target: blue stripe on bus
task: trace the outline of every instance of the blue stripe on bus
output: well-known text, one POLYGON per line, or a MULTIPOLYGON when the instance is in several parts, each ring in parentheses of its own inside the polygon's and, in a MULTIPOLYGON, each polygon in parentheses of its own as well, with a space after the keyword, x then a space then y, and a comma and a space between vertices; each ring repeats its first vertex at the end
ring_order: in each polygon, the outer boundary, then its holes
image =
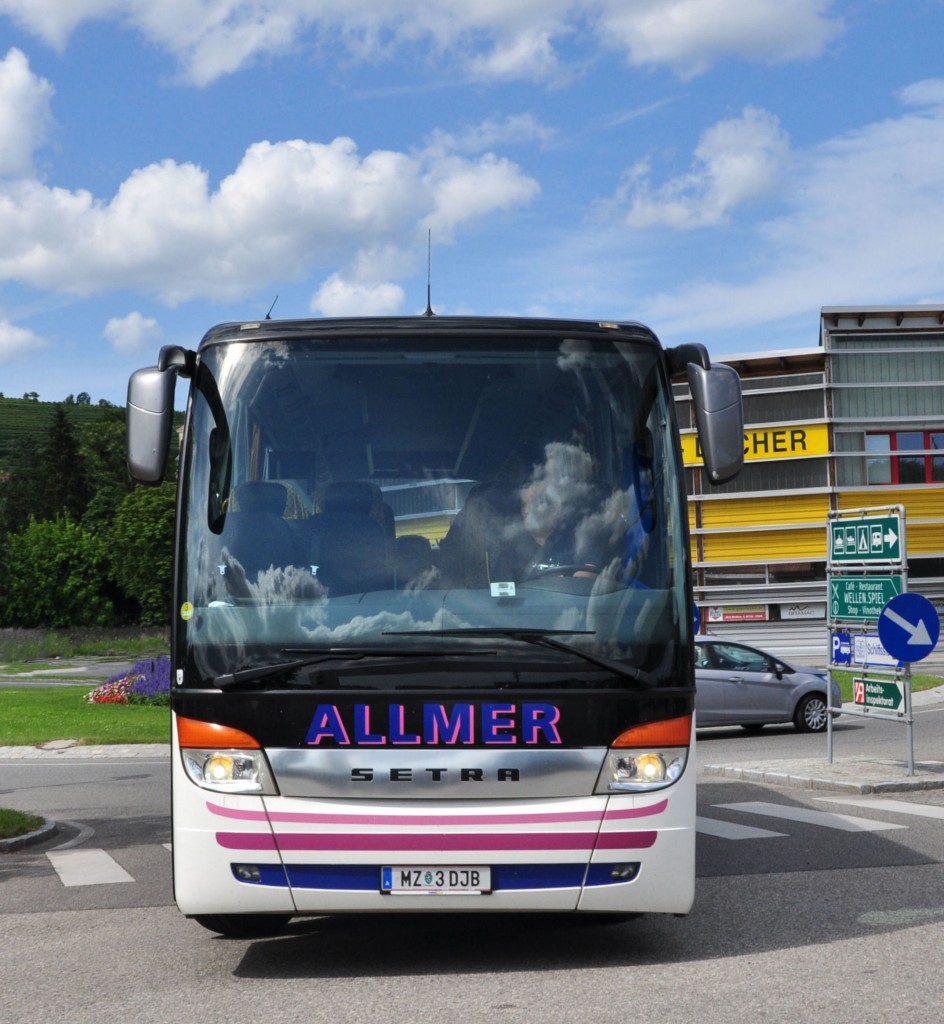
POLYGON ((239 864, 235 863, 230 866, 236 880, 245 884, 281 887, 288 887, 288 882, 284 868, 278 864, 239 864), (240 869, 249 868, 259 875, 254 878, 246 877, 245 873, 240 869))
MULTIPOLYGON (((278 865, 255 865, 259 873, 259 881, 248 881, 236 874, 236 865, 233 865, 234 877, 248 884, 316 890, 375 892, 379 890, 380 865, 287 865, 284 870, 278 865)), ((579 888, 584 885, 595 887, 626 882, 626 878, 614 879, 612 874, 614 865, 606 863, 588 866, 583 863, 560 864, 492 865, 492 891, 521 891, 545 889, 579 888)))

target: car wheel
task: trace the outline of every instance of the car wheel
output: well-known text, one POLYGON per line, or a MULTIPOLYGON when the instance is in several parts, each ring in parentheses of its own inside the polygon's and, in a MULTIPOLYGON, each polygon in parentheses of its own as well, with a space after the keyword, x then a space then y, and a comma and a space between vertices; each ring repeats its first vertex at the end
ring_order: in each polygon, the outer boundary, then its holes
POLYGON ((794 723, 797 730, 801 732, 820 732, 826 729, 828 712, 824 695, 815 693, 805 695, 799 702, 794 713, 794 723))
POLYGON ((212 915, 196 915, 193 919, 204 928, 230 938, 256 939, 274 936, 281 932, 290 920, 292 915, 286 914, 214 914, 212 915))

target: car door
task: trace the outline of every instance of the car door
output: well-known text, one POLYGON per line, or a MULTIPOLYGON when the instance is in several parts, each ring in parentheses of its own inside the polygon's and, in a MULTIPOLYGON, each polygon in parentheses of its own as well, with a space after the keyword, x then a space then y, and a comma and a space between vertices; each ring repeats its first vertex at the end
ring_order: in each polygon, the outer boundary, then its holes
POLYGON ((724 673, 717 670, 712 657, 712 642, 700 642, 695 645, 696 665, 696 724, 700 726, 723 724, 725 720, 725 688, 724 673))
POLYGON ((790 687, 784 682, 776 660, 766 653, 745 645, 727 642, 718 642, 713 645, 712 653, 715 666, 723 682, 725 716, 727 720, 741 723, 785 721, 790 720, 789 693, 790 687))

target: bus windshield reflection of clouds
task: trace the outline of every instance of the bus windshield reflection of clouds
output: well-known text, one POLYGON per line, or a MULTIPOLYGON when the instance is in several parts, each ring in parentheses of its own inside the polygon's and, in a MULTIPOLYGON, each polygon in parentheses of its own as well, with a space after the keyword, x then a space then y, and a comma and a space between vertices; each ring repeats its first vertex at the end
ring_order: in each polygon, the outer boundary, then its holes
MULTIPOLYGON (((368 350, 357 361, 312 349, 281 346, 269 358, 240 367, 238 345, 219 359, 234 390, 220 392, 230 439, 230 491, 222 500, 221 529, 191 530, 187 565, 195 604, 207 608, 208 620, 197 615, 189 637, 239 645, 241 633, 266 637, 275 645, 391 642, 388 634, 482 627, 501 621, 526 628, 575 631, 574 641, 619 652, 640 640, 620 592, 631 586, 649 599, 649 625, 672 603, 672 535, 653 531, 655 505, 671 507, 649 467, 664 464, 668 415, 644 384, 655 357, 643 348, 632 356, 571 346, 562 352, 427 353, 411 352, 409 361, 368 350), (239 616, 252 616, 252 628, 240 627, 239 616)), ((206 499, 208 467, 197 460, 187 490, 192 506, 206 499)), ((197 395, 196 428, 210 434, 219 419, 197 395)), ((207 523, 206 513, 191 516, 191 524, 207 523)), ((215 349, 204 355, 212 372, 215 349)))

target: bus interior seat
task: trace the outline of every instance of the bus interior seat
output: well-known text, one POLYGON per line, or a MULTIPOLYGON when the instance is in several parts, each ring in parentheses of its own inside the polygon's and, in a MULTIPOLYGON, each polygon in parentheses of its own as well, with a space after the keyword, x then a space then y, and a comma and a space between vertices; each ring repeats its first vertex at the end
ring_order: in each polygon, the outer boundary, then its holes
POLYGON ((471 487, 464 503, 439 546, 439 566, 447 585, 483 589, 493 582, 515 579, 515 535, 522 536, 520 487, 504 483, 482 481, 471 487))
POLYGON ((226 518, 222 543, 242 566, 250 581, 261 571, 274 567, 281 567, 300 564, 300 553, 290 526, 283 517, 289 493, 283 484, 271 481, 252 480, 243 482, 235 490, 231 509, 226 518))
POLYGON ((318 566, 316 575, 330 596, 388 588, 390 581, 391 559, 383 520, 382 501, 378 502, 379 488, 372 484, 360 481, 339 481, 327 485, 319 498, 320 511, 304 522, 309 535, 309 556, 311 564, 318 566))

